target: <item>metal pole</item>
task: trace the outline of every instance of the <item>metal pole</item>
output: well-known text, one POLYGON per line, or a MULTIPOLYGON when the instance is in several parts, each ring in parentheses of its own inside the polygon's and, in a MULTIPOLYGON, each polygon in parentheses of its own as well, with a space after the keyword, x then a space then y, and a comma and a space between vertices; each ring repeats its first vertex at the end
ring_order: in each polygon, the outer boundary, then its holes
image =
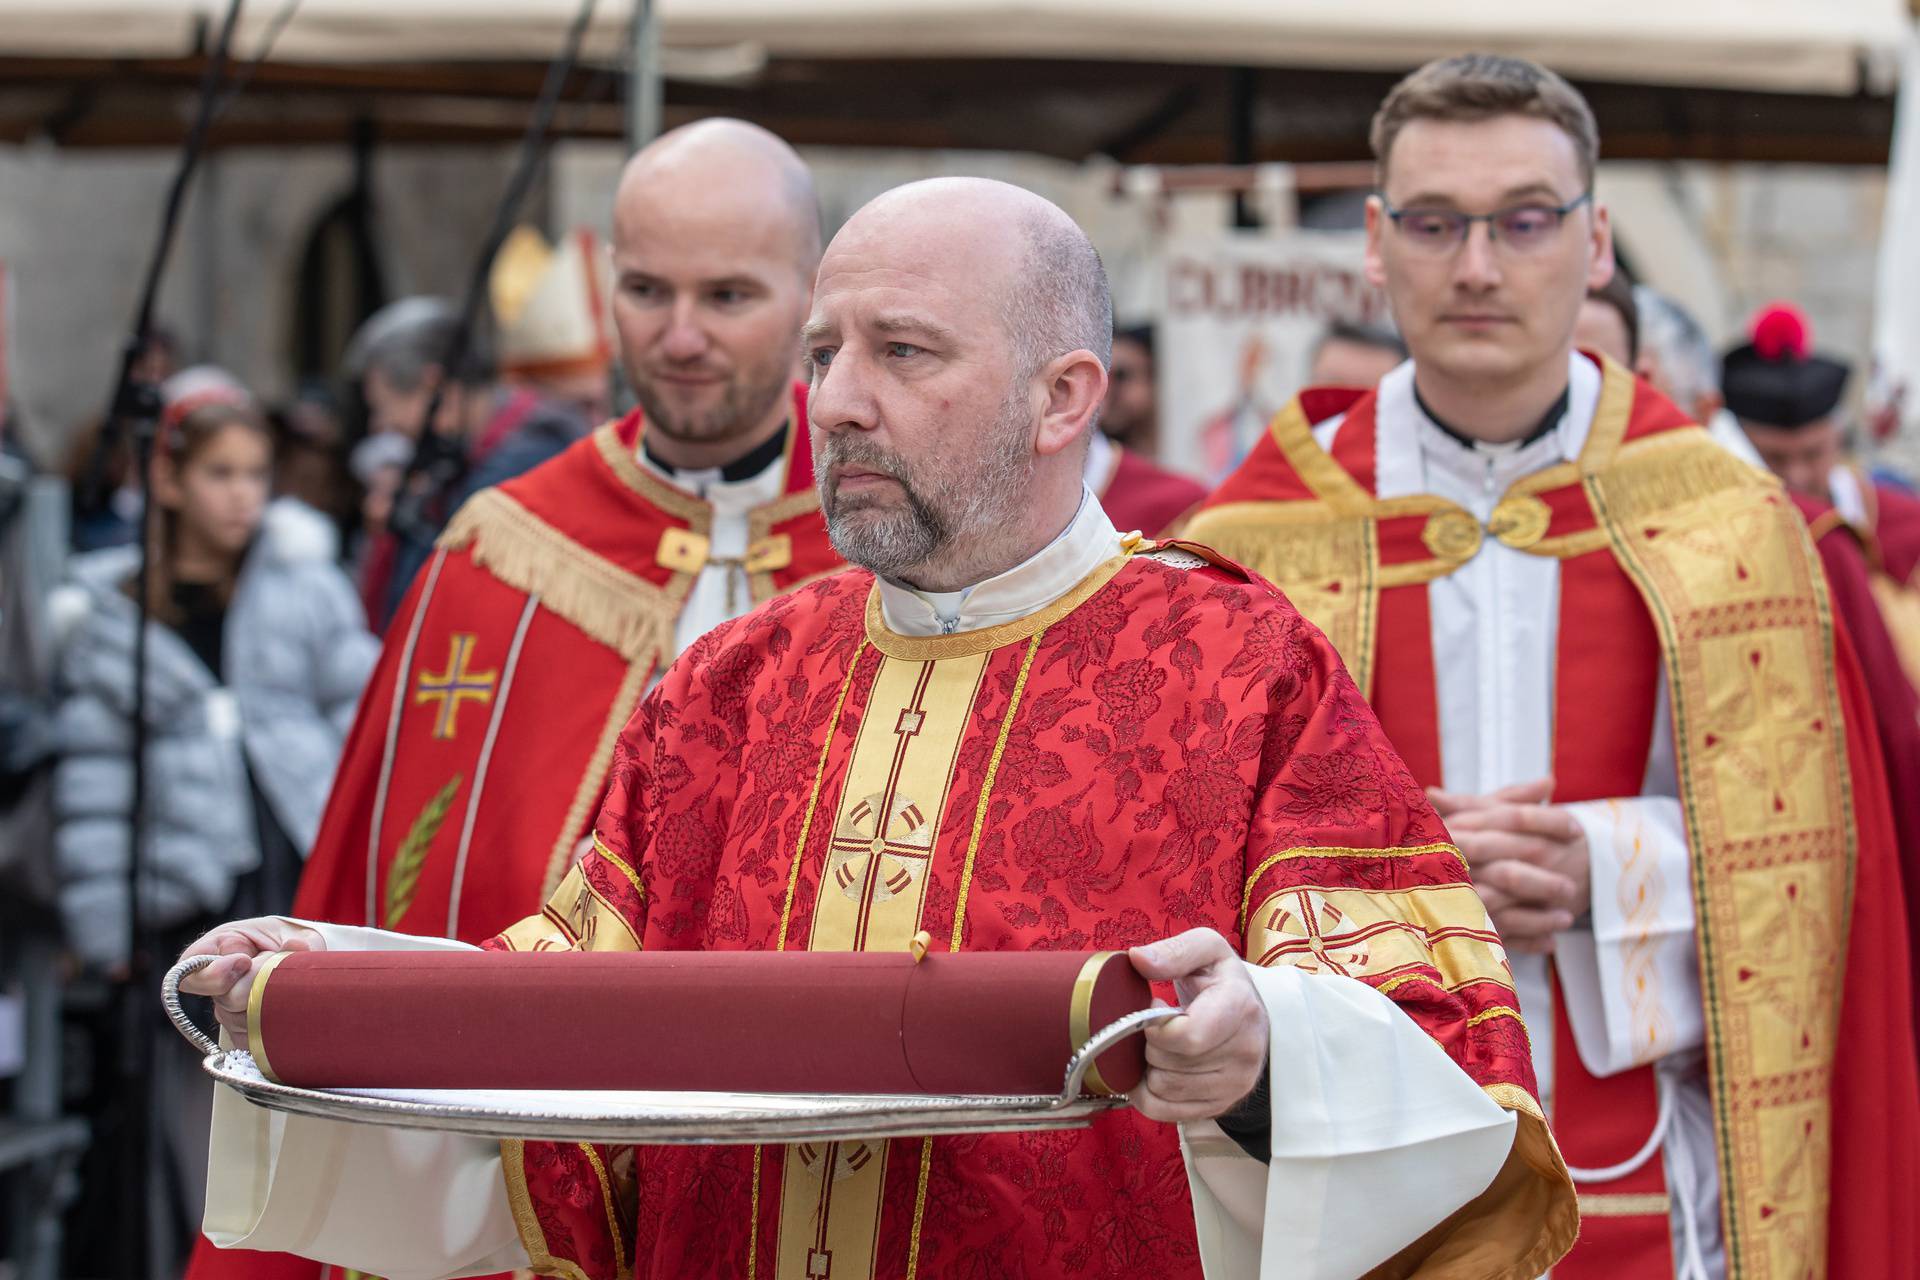
POLYGON ((661 133, 663 106, 658 19, 652 0, 635 0, 629 38, 629 71, 626 121, 628 150, 631 155, 661 133))
MULTIPOLYGON (((1251 166, 1256 160, 1255 127, 1256 95, 1256 75, 1252 68, 1242 67, 1231 69, 1228 88, 1228 164, 1236 166, 1251 166)), ((1260 225, 1247 192, 1241 191, 1234 194, 1233 226, 1237 228, 1254 228, 1260 225)))
POLYGON ((147 649, 153 514, 148 475, 160 410, 158 389, 135 378, 136 367, 150 340, 155 305, 189 187, 202 158, 220 97, 243 0, 231 0, 203 72, 197 109, 166 197, 159 236, 149 262, 131 332, 123 349, 102 437, 121 430, 130 436, 135 469, 134 482, 141 495, 135 634, 133 648, 132 769, 126 878, 128 917, 128 973, 118 1012, 123 1036, 120 1065, 126 1122, 119 1193, 120 1273, 131 1280, 151 1275, 153 1104, 148 1029, 154 1020, 147 982, 152 970, 152 933, 144 918, 146 762, 148 690, 147 649))

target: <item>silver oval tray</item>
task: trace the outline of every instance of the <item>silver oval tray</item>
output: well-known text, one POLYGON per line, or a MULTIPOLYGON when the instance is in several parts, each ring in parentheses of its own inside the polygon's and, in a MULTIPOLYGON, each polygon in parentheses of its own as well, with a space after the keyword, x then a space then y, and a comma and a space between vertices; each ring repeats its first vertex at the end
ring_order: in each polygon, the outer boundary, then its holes
POLYGON ((267 1081, 246 1051, 221 1049, 187 1020, 178 1003, 178 981, 200 965, 185 961, 166 976, 162 997, 178 1028, 204 1053, 203 1070, 256 1105, 280 1112, 329 1120, 455 1133, 484 1138, 660 1145, 698 1145, 930 1136, 1082 1128, 1100 1114, 1126 1104, 1124 1098, 1083 1096, 1084 1078, 1096 1057, 1149 1025, 1181 1014, 1178 1008, 1151 1008, 1133 1013, 1096 1032, 1069 1060, 1060 1094, 1017 1096, 720 1093, 710 1092, 306 1089, 267 1081))

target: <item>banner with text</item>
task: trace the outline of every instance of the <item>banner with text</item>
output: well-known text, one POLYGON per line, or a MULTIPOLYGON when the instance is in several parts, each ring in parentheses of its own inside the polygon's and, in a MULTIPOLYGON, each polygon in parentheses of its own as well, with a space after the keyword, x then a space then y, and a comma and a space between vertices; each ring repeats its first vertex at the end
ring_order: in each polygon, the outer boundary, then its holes
POLYGON ((1363 276, 1363 233, 1293 230, 1174 239, 1166 247, 1164 309, 1155 334, 1160 458, 1167 465, 1214 485, 1234 468, 1280 408, 1304 385, 1315 348, 1331 323, 1346 322, 1377 326, 1388 324, 1386 297, 1363 276))

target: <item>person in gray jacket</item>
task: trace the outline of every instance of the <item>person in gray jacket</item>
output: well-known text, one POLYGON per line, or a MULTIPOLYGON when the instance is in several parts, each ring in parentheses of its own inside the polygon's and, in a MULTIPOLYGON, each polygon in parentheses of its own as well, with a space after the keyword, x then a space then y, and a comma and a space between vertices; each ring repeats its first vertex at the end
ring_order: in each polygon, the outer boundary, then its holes
MULTIPOLYGON (((161 955, 171 954, 213 920, 287 911, 317 829, 348 724, 379 651, 349 580, 334 561, 338 538, 324 517, 292 499, 269 504, 270 435, 245 394, 228 380, 181 374, 170 385, 152 473, 154 544, 149 587, 148 732, 141 916, 161 955)), ((137 551, 119 547, 77 558, 51 606, 59 639, 54 800, 60 906, 70 948, 84 966, 118 977, 127 968, 137 551)), ((156 1202, 155 1275, 191 1243, 204 1179, 209 1090, 162 1022, 156 1025, 154 1175, 156 1202)))

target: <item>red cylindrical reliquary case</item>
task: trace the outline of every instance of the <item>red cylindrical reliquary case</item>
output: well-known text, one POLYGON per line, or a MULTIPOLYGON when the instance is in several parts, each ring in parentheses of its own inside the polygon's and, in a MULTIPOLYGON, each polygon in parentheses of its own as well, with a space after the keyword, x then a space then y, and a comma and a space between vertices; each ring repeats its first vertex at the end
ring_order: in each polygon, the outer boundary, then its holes
MULTIPOLYGON (((1068 1059, 1095 1031, 1151 1003, 1150 990, 1124 952, 1006 952, 945 954, 770 952, 506 953, 476 952, 294 952, 272 957, 255 979, 248 1014, 250 1045, 260 1071, 276 1082, 314 1088, 568 1089, 940 1095, 1033 1095, 1059 1092, 1068 1059)), ((1144 1042, 1135 1035, 1102 1055, 1086 1080, 1094 1093, 1131 1091, 1144 1071, 1144 1042)))

